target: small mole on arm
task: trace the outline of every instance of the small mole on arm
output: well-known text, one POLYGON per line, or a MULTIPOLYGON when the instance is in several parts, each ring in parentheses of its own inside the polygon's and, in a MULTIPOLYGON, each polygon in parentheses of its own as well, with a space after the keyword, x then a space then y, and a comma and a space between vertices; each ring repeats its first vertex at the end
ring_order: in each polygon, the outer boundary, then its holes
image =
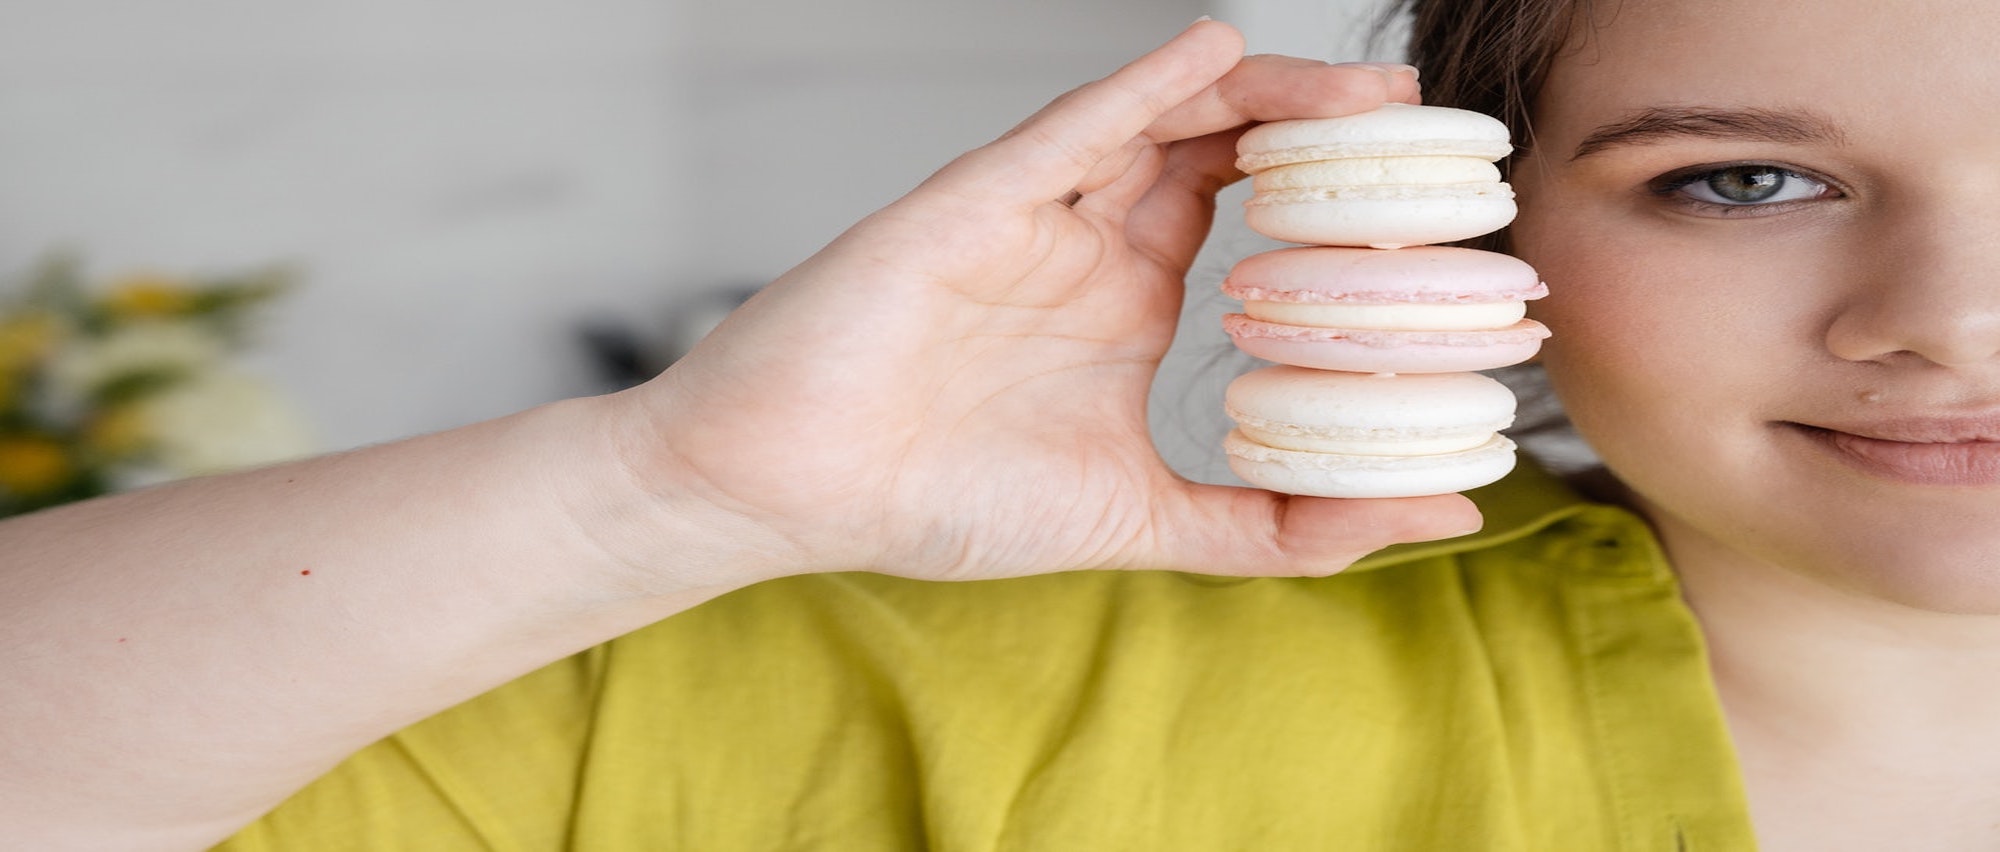
POLYGON ((312 573, 310 569, 304 569, 299 572, 301 576, 308 576, 312 573))

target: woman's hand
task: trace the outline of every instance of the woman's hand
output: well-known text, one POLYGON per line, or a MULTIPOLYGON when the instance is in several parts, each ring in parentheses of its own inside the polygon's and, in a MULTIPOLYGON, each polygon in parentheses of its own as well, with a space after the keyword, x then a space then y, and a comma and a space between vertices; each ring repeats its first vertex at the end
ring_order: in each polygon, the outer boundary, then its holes
MULTIPOLYGON (((1163 568, 1246 575, 1325 574, 1389 543, 1461 534, 1478 526, 1477 512, 1461 497, 1336 501, 1190 483, 1175 476, 1153 450, 1145 418, 1147 392, 1176 325, 1185 274, 1211 223, 1216 191, 1235 180, 1234 139, 1248 123, 1346 114, 1419 97, 1414 72, 1397 66, 1341 66, 1277 57, 1243 57, 1241 36, 1225 24, 1204 21, 1105 79, 1068 93, 1003 137, 960 158, 767 288, 665 375, 633 393, 645 413, 641 428, 624 431, 622 450, 643 485, 668 498, 679 518, 703 504, 760 555, 749 576, 854 568, 936 579, 985 578, 1084 568, 1163 568)), ((672 571, 674 540, 640 535, 615 542, 627 564, 672 571)), ((643 579, 666 588, 726 580, 679 575, 643 579)))

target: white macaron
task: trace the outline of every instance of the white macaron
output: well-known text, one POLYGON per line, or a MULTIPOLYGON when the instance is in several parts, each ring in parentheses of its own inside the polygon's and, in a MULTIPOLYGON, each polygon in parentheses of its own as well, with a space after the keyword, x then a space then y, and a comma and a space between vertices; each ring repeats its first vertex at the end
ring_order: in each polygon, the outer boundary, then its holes
POLYGON ((1494 482, 1506 475, 1515 465, 1515 444, 1499 432, 1512 424, 1516 403, 1514 394, 1498 381, 1478 373, 1365 374, 1276 366, 1250 372, 1232 382, 1225 394, 1225 410, 1237 424, 1223 445, 1232 471, 1251 484, 1283 493, 1328 497, 1399 497, 1456 492, 1494 482))
POLYGON ((1254 195, 1246 202, 1246 221, 1252 229, 1278 240, 1309 244, 1387 248, 1452 242, 1504 228, 1517 213, 1513 193, 1493 163, 1510 155, 1512 147, 1506 126, 1492 117, 1466 110, 1396 103, 1351 116, 1270 122, 1248 130, 1238 141, 1238 168, 1253 176, 1254 195))

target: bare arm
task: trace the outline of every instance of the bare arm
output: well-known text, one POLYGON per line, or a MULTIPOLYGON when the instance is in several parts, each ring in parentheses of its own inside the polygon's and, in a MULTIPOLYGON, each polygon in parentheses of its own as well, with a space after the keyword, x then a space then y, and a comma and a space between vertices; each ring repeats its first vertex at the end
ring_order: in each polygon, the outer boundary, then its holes
POLYGON ((768 288, 665 376, 625 394, 555 404, 490 423, 310 462, 117 497, 0 524, 0 823, 36 849, 187 849, 214 843, 366 743, 545 663, 752 582, 799 572, 868 569, 932 579, 996 577, 1075 569, 1171 568, 1251 575, 1325 574, 1386 543, 1467 532, 1479 521, 1461 497, 1337 502, 1194 484, 1176 478, 1154 454, 1145 430, 1145 395, 1174 328, 1184 273, 1208 228, 1215 190, 1233 179, 1233 135, 1252 120, 1358 111, 1416 95, 1408 73, 1242 55, 1234 30, 1205 22, 1109 78, 1067 95, 1002 139, 965 156, 768 288))
POLYGON ((608 399, 557 404, 461 430, 262 471, 205 480, 68 507, 0 524, 0 650, 0 766, 0 825, 45 828, 36 849, 201 848, 246 823, 348 754, 381 736, 547 662, 689 606, 727 587, 638 596, 618 587, 630 572, 590 537, 590 523, 643 512, 652 524, 688 520, 688 531, 655 526, 656 533, 707 551, 687 553, 687 564, 729 564, 743 557, 720 546, 730 521, 700 530, 701 512, 667 515, 635 502, 606 445, 608 399))

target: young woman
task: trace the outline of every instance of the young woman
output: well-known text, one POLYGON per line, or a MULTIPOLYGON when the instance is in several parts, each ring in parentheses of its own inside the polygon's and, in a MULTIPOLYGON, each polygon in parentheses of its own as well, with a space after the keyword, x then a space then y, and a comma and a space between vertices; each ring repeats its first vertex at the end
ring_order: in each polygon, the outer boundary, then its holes
POLYGON ((1542 317, 1557 332, 1544 364, 1571 417, 1658 535, 1702 627, 1760 834, 1770 849, 1970 849, 2000 846, 2000 589, 2000 277, 2000 161, 1985 140, 2000 129, 2000 65, 1990 53, 2000 17, 1974 3, 1623 2, 1575 13, 1575 27, 1542 73, 1489 78, 1526 79, 1524 149, 1512 174, 1524 211, 1511 233, 1511 248, 1541 269, 1552 290, 1542 317))
POLYGON ((0 527, 13 593, 5 601, 5 820, 38 848, 190 848, 224 836, 315 775, 325 776, 230 841, 230 848, 1150 849, 1977 849, 1995 846, 2000 650, 2000 290, 1980 277, 2000 250, 1991 139, 1999 19, 1961 0, 1741 0, 1737 2, 1418 0, 1415 41, 1430 100, 1509 116, 1523 145, 1512 172, 1524 209, 1507 243, 1545 274, 1548 376, 1618 484, 1592 503, 1531 470, 1479 493, 1480 533, 1391 549, 1327 579, 1364 550, 1464 532, 1479 523, 1459 498, 1349 502, 1286 498, 1175 481, 1145 447, 1142 402, 1215 188, 1233 178, 1228 147, 1245 121, 1351 112, 1416 95, 1407 71, 1239 57, 1233 32, 1207 23, 962 160, 771 288, 678 368, 635 394, 572 403, 405 445, 79 507, 0 527))

